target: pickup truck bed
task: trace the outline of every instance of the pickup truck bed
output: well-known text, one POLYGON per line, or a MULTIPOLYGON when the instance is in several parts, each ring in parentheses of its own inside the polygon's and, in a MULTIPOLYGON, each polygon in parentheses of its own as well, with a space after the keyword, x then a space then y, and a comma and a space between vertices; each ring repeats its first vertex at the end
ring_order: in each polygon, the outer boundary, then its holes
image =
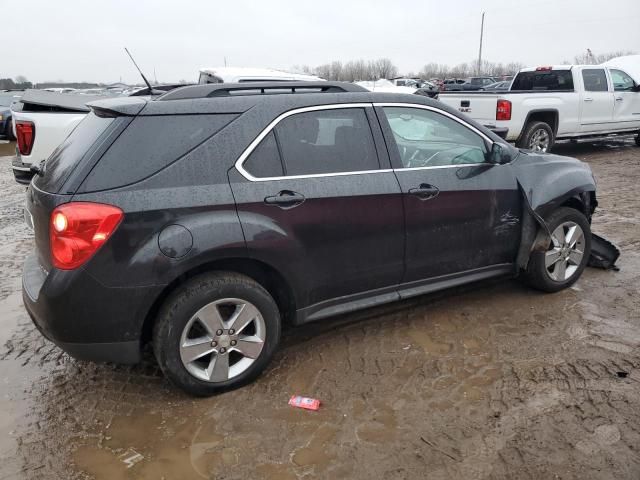
POLYGON ((102 96, 65 94, 45 91, 29 90, 12 109, 17 132, 21 123, 28 125, 32 132, 32 137, 29 145, 22 145, 19 140, 16 156, 12 162, 12 167, 16 181, 27 184, 33 175, 30 170, 32 165, 37 165, 48 157, 55 149, 71 132, 90 110, 85 104, 93 100, 104 99, 102 96))

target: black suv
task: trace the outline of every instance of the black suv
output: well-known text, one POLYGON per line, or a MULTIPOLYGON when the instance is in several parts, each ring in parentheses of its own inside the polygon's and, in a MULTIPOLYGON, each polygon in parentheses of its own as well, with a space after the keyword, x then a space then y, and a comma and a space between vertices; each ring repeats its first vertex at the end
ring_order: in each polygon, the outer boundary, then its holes
POLYGON ((161 368, 174 383, 190 393, 203 396, 249 382, 265 368, 278 344, 283 323, 294 325, 492 277, 522 273, 534 287, 552 292, 574 283, 585 267, 591 246, 590 219, 596 205, 594 179, 588 166, 574 159, 520 151, 456 111, 423 96, 367 92, 351 83, 272 83, 191 86, 177 89, 155 100, 120 98, 92 103, 92 111, 42 166, 27 191, 25 218, 34 228, 36 249, 23 268, 24 305, 43 334, 76 358, 123 363, 138 362, 142 346, 150 341, 161 368))

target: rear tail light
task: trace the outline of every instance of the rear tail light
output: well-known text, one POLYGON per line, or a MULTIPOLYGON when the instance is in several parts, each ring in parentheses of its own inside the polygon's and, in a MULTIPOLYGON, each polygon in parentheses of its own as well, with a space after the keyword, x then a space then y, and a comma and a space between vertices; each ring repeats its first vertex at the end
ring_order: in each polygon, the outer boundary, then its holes
POLYGON ((75 269, 82 265, 97 252, 117 228, 123 217, 123 212, 119 208, 109 205, 85 202, 72 202, 58 207, 52 212, 50 220, 50 245, 53 265, 58 269, 69 270, 75 269))
POLYGON ((511 116, 512 106, 511 102, 508 100, 500 99, 497 101, 496 114, 496 120, 511 120, 511 116))
POLYGON ((27 156, 31 154, 32 148, 34 143, 35 135, 35 126, 33 122, 27 121, 23 121, 15 120, 15 126, 18 149, 21 155, 27 156))

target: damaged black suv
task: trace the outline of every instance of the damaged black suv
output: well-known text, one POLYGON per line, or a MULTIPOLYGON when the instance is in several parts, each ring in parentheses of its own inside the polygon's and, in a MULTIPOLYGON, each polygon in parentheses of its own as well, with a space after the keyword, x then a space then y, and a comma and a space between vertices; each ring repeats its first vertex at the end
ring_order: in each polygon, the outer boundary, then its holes
POLYGON ((492 277, 521 274, 533 287, 553 293, 574 283, 585 268, 591 248, 590 218, 596 206, 595 183, 590 168, 576 159, 519 151, 477 123, 442 104, 421 96, 367 92, 355 85, 329 82, 279 83, 187 86, 153 100, 122 98, 95 102, 89 115, 43 165, 27 191, 25 218, 34 227, 36 248, 26 262, 23 275, 23 295, 26 308, 43 334, 76 358, 124 363, 138 362, 143 345, 150 342, 163 372, 178 386, 195 395, 207 395, 247 383, 264 370, 278 344, 283 323, 295 325, 492 277))

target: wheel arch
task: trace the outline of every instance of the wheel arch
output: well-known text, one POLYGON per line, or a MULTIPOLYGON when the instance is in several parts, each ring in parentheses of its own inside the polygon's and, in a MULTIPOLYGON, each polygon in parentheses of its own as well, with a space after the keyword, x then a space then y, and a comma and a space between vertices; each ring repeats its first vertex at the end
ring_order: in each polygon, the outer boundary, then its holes
POLYGON ((553 132, 554 138, 558 135, 557 134, 559 123, 559 112, 557 109, 549 108, 543 108, 541 109, 534 109, 529 111, 526 116, 520 136, 517 141, 520 141, 530 123, 538 121, 546 123, 550 126, 553 132))
POLYGON ((141 339, 143 344, 150 341, 154 324, 159 310, 170 294, 186 282, 200 274, 218 271, 239 273, 248 276, 264 287, 274 299, 282 315, 283 323, 288 324, 293 323, 296 310, 295 294, 289 281, 274 267, 260 260, 250 258, 231 257, 215 260, 201 264, 181 274, 165 287, 156 298, 144 319, 142 327, 141 339))

